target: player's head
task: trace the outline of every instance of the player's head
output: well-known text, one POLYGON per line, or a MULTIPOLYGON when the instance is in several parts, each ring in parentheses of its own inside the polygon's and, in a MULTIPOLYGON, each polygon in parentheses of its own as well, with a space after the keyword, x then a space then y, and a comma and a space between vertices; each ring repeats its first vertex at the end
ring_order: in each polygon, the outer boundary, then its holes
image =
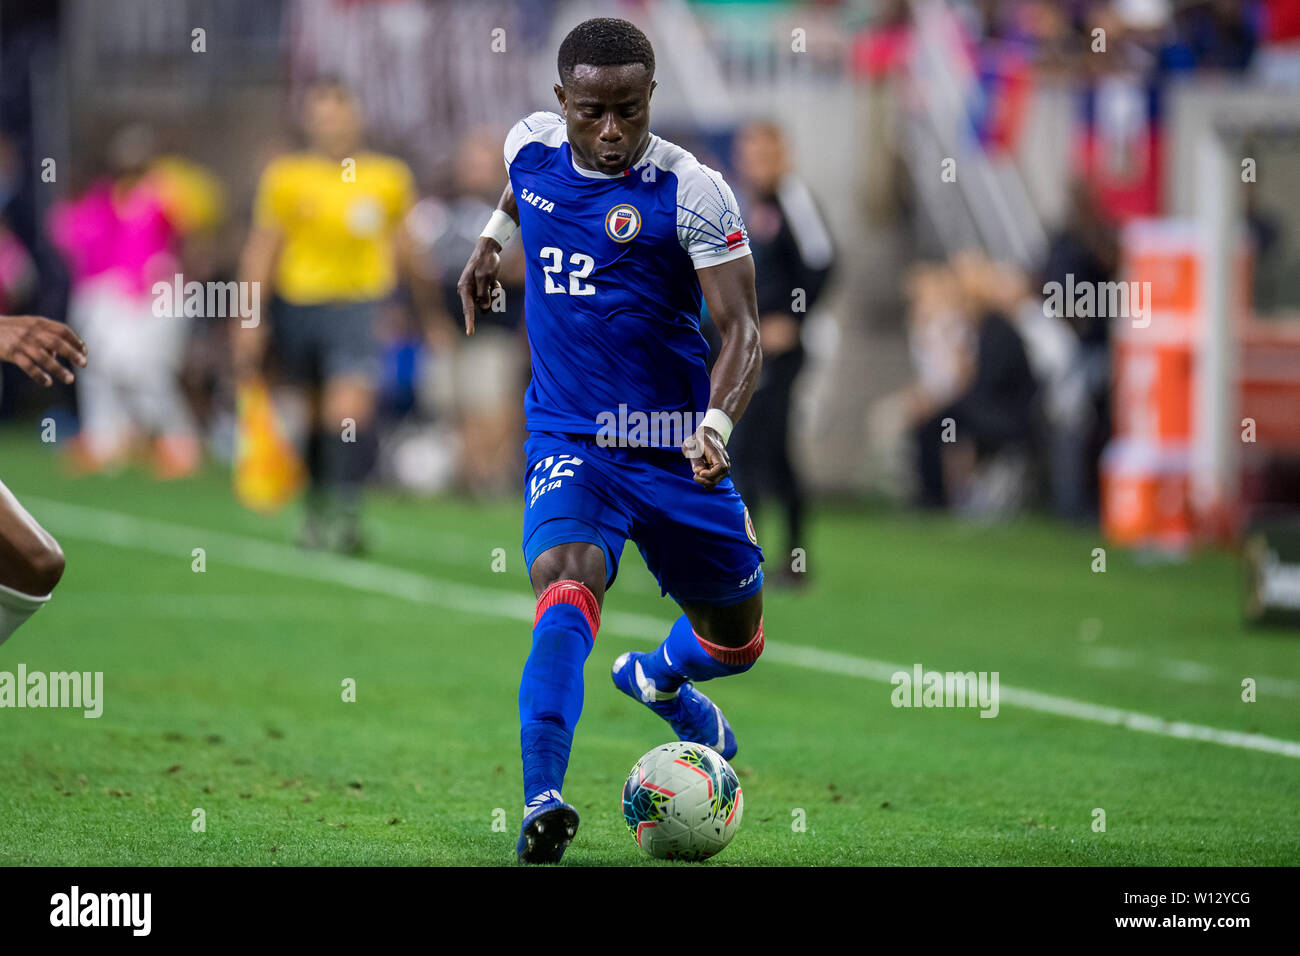
POLYGON ((303 128, 312 147, 331 156, 344 156, 359 145, 362 131, 362 123, 360 107, 354 95, 345 83, 336 76, 323 75, 312 80, 306 88, 303 106, 303 128))
POLYGON ((646 35, 628 21, 614 18, 592 18, 581 23, 564 38, 556 60, 561 82, 554 87, 566 123, 569 143, 579 164, 604 173, 619 173, 631 166, 643 150, 649 135, 649 103, 654 87, 654 52, 646 35))

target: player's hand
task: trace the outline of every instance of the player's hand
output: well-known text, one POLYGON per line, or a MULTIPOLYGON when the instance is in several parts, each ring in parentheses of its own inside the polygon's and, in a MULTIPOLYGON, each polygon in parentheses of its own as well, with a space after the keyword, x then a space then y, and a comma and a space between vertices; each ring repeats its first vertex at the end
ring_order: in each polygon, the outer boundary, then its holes
POLYGON ((475 307, 487 311, 491 310, 493 290, 501 284, 496 280, 501 266, 500 247, 493 238, 480 237, 460 277, 457 287, 463 311, 466 334, 472 336, 475 326, 475 307))
POLYGON ((63 362, 83 368, 87 361, 87 348, 83 340, 68 326, 39 316, 0 316, 0 359, 15 364, 33 380, 43 386, 51 386, 56 378, 65 384, 72 384, 76 378, 73 373, 63 362))
POLYGON ((697 432, 683 443, 682 452, 691 462, 695 481, 707 489, 713 489, 730 472, 730 461, 721 437, 713 428, 701 426, 697 432))

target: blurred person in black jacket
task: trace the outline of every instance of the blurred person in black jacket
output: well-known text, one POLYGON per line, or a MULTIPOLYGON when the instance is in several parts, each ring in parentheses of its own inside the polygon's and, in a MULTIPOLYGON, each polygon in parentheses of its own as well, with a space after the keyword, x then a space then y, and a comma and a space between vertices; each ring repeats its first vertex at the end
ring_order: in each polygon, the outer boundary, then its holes
MULTIPOLYGON (((1070 200, 1066 221, 1051 238, 1040 278, 1044 289, 1050 282, 1082 288, 1087 283, 1097 288, 1118 278, 1120 259, 1120 246, 1117 228, 1101 205, 1091 187, 1085 181, 1075 181, 1070 188, 1070 200)), ((1073 318, 1060 317, 1072 326, 1079 339, 1077 362, 1089 396, 1090 418, 1083 430, 1073 439, 1076 446, 1072 454, 1086 465, 1087 472, 1082 478, 1084 486, 1070 512, 1073 517, 1093 517, 1098 513, 1100 488, 1099 467, 1101 453, 1111 436, 1111 372, 1109 330, 1111 317, 1103 315, 1073 318)))
MULTIPOLYGON (((806 185, 793 175, 784 134, 774 123, 760 122, 749 125, 738 134, 734 159, 740 181, 741 201, 754 260, 763 362, 761 377, 743 421, 737 425, 730 442, 733 481, 753 509, 765 497, 775 497, 785 509, 787 519, 788 552, 807 545, 802 536, 807 502, 790 454, 790 409, 793 386, 806 356, 800 339, 804 318, 825 287, 835 257, 830 233, 806 185)), ((784 562, 777 581, 796 583, 803 580, 784 562)))
POLYGON ((961 314, 970 325, 970 348, 959 377, 963 384, 955 400, 926 418, 916 431, 920 507, 945 509, 951 501, 944 471, 944 445, 960 443, 974 454, 977 465, 986 464, 1004 450, 1028 450, 1033 443, 1038 389, 1022 339, 999 303, 997 268, 982 254, 966 251, 955 256, 952 272, 964 301, 961 314))

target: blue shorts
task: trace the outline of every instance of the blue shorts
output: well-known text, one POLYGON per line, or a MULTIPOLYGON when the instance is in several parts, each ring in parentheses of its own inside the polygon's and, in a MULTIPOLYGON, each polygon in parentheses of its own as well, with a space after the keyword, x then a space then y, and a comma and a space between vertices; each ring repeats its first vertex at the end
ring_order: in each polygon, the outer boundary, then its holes
POLYGON ((523 524, 523 549, 528 568, 541 553, 560 544, 585 541, 601 547, 606 559, 607 587, 614 581, 625 540, 633 539, 664 594, 670 595, 679 603, 731 605, 753 596, 763 588, 762 556, 748 511, 729 477, 708 491, 694 481, 691 463, 677 449, 602 447, 591 437, 537 432, 525 442, 525 504, 523 524))

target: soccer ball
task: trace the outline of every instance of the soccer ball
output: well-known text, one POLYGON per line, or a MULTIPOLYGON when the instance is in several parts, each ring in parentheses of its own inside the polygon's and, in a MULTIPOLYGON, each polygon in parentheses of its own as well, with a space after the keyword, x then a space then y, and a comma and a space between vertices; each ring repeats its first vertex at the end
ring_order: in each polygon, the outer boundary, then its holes
POLYGON ((623 816, 639 847, 655 858, 697 861, 709 858, 727 846, 740 826, 743 809, 742 791, 736 773, 721 755, 704 745, 679 741, 654 748, 637 761, 629 774, 622 793, 623 816))

